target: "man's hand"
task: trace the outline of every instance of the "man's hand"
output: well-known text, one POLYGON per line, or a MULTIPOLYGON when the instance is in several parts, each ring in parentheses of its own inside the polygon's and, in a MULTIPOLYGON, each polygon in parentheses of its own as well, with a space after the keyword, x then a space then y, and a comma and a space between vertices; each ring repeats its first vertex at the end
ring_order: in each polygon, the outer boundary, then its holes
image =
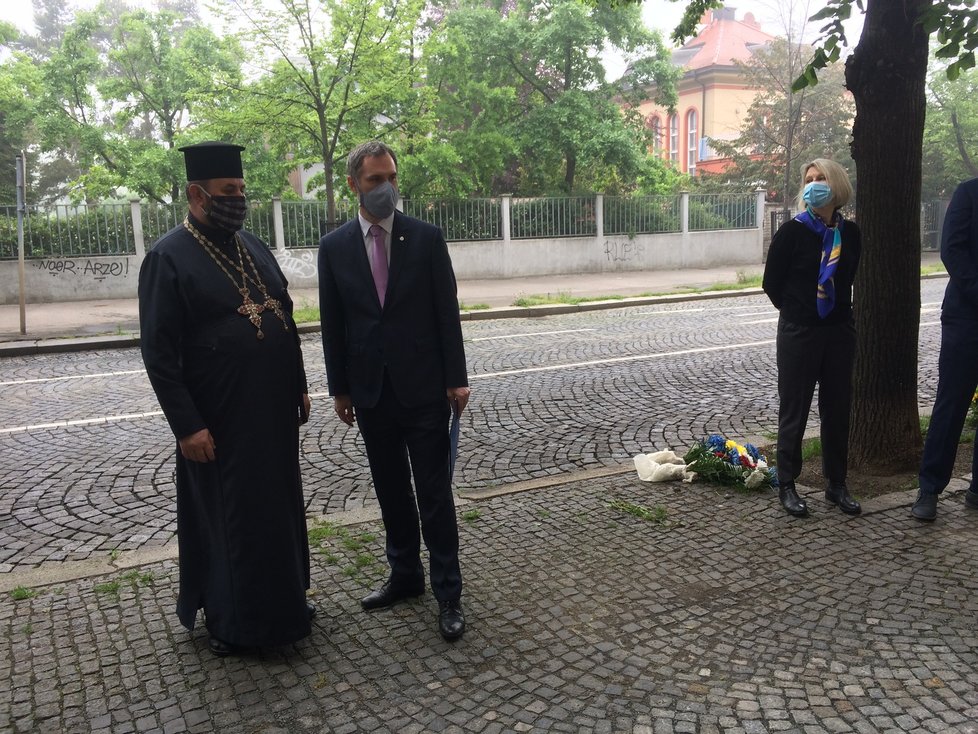
POLYGON ((461 415, 468 402, 470 395, 470 387, 456 387, 454 388, 447 388, 446 392, 449 402, 453 409, 457 414, 461 415))
POLYGON ((348 395, 334 396, 334 408, 337 415, 347 425, 352 426, 355 420, 355 416, 351 397, 348 395))
POLYGON ((179 445, 181 452, 185 459, 192 461, 203 463, 214 461, 215 457, 216 445, 208 429, 205 428, 178 440, 179 445))
POLYGON ((311 410, 311 401, 308 394, 302 394, 302 404, 299 417, 299 421, 300 425, 308 422, 311 410))

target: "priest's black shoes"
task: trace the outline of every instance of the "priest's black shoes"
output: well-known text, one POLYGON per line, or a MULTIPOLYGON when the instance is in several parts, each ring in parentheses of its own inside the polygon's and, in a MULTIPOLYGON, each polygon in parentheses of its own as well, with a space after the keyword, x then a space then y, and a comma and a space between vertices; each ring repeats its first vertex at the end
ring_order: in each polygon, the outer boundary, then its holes
POLYGON ((225 657, 239 653, 241 648, 235 645, 223 641, 215 637, 211 636, 209 639, 209 648, 212 653, 219 657, 225 657))
POLYGON ((424 595, 424 585, 397 585, 389 580, 379 589, 372 592, 361 600, 361 605, 363 609, 368 611, 385 608, 392 606, 400 601, 424 595))
POLYGON ((791 515, 800 517, 808 515, 807 503, 798 495, 793 482, 787 482, 779 486, 779 500, 784 509, 791 515))
POLYGON ((843 513, 851 515, 856 515, 861 513, 861 507, 859 503, 852 498, 845 483, 840 485, 831 486, 826 490, 825 497, 827 501, 838 506, 843 513))
POLYGON ((460 638, 464 634, 465 628, 465 620, 459 599, 452 601, 441 601, 439 604, 439 612, 438 619, 440 635, 447 641, 454 641, 460 638))
POLYGON ((313 620, 317 616, 318 612, 317 608, 310 602, 306 601, 306 607, 307 611, 309 620, 313 620))

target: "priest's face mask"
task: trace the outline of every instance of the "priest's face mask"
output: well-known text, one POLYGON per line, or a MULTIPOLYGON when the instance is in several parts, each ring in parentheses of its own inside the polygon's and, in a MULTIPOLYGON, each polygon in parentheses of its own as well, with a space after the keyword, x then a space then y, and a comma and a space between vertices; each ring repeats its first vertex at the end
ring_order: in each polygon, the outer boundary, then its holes
POLYGON ((217 188, 220 194, 212 194, 199 184, 195 185, 205 198, 207 203, 201 207, 212 225, 230 233, 235 233, 242 228, 248 212, 247 200, 244 194, 244 184, 242 179, 222 179, 217 188))

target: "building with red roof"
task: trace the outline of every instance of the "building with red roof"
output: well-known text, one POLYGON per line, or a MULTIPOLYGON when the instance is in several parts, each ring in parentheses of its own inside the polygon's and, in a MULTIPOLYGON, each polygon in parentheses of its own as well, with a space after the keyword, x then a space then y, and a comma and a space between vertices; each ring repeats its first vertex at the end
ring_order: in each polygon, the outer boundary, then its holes
MULTIPOLYGON (((695 175, 702 172, 720 172, 730 165, 730 159, 716 157, 709 142, 713 140, 730 140, 738 137, 742 121, 756 94, 756 90, 750 87, 738 65, 749 61, 754 51, 769 44, 775 37, 763 31, 751 12, 737 21, 735 8, 725 7, 708 12, 704 17, 703 26, 698 35, 672 54, 672 62, 684 70, 678 85, 678 102, 674 114, 650 100, 639 106, 654 134, 654 150, 682 171, 695 175)), ((655 97, 653 88, 648 97, 655 97)))

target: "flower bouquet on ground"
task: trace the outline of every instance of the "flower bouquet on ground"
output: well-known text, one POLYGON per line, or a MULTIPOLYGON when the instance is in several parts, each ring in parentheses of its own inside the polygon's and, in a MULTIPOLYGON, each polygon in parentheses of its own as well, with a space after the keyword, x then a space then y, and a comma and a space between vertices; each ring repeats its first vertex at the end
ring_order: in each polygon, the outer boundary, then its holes
POLYGON ((689 449, 683 458, 687 471, 695 473, 699 479, 714 483, 737 486, 751 490, 777 486, 777 480, 774 468, 767 465, 766 458, 750 443, 742 445, 717 434, 712 434, 689 449))

